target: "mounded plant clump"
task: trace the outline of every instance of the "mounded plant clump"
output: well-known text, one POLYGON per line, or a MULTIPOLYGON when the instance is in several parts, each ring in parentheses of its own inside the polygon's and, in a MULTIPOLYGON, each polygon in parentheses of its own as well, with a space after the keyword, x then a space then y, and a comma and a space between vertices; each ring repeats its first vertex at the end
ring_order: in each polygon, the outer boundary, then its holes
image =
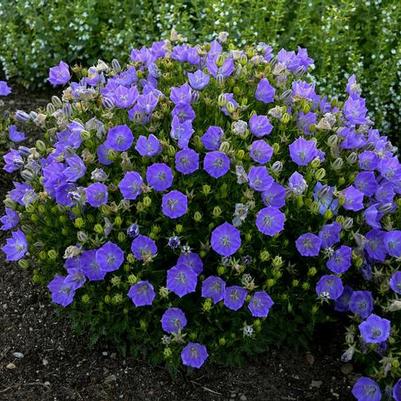
POLYGON ((224 36, 217 41, 198 47, 164 41, 131 52, 131 63, 123 69, 117 61, 72 71, 64 61, 50 69, 49 80, 55 86, 68 84, 61 99, 54 97, 44 112, 16 115, 19 121, 39 120, 44 128, 43 137, 34 148, 19 147, 4 156, 7 172, 19 171, 22 178, 8 194, 2 228, 13 230, 3 249, 8 259, 33 270, 33 281, 47 285, 53 301, 69 312, 76 327, 89 333, 93 341, 104 339, 129 346, 129 351, 166 364, 173 369, 182 364, 199 369, 208 360, 229 364, 239 362, 242 356, 264 350, 267 344, 285 340, 298 343, 308 337, 316 322, 331 318, 333 311, 349 313, 351 323, 346 336, 348 347, 342 359, 363 361, 371 378, 362 377, 352 389, 357 400, 381 400, 382 390, 400 401, 399 365, 401 290, 399 263, 401 252, 400 210, 401 167, 392 144, 373 127, 354 75, 349 79, 345 103, 318 96, 308 71, 313 63, 305 49, 273 55, 270 47, 264 44, 242 50, 223 48, 224 36), (69 84, 74 73, 78 80, 69 84))

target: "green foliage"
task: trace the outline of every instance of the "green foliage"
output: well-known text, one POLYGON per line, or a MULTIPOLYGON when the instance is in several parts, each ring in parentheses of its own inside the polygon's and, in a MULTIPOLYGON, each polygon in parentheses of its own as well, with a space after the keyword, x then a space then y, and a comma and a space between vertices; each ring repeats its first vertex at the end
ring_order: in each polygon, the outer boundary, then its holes
POLYGON ((16 79, 25 86, 44 86, 48 68, 62 59, 70 63, 93 63, 99 58, 109 60, 116 58, 126 62, 130 48, 147 44, 157 39, 169 37, 173 28, 192 42, 212 39, 221 31, 229 32, 231 40, 237 44, 264 41, 278 49, 282 47, 294 50, 299 45, 307 48, 316 62, 316 79, 322 91, 329 94, 340 93, 349 75, 355 73, 366 92, 366 96, 377 126, 389 133, 398 131, 401 126, 399 111, 401 107, 400 85, 401 73, 401 44, 398 37, 401 27, 401 8, 398 0, 245 0, 176 0, 171 2, 115 0, 74 0, 66 2, 61 0, 3 0, 0 5, 0 36, 0 59, 7 76, 16 79))

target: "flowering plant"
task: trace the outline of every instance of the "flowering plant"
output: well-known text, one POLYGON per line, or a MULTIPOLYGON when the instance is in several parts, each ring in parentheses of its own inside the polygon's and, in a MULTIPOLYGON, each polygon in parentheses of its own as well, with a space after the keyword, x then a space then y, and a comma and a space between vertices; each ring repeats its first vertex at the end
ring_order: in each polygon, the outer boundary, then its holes
MULTIPOLYGON (((34 261, 33 279, 48 286, 53 302, 71 311, 75 323, 96 336, 135 345, 131 351, 148 353, 153 361, 163 359, 171 366, 182 364, 198 369, 208 358, 228 362, 245 353, 258 352, 269 339, 275 341, 289 331, 298 337, 303 329, 330 315, 328 303, 352 316, 344 359, 359 358, 369 359, 374 377, 386 384, 401 376, 398 358, 400 339, 395 322, 399 321, 401 278, 398 269, 401 252, 400 212, 401 167, 391 143, 373 128, 354 76, 349 79, 345 103, 318 96, 308 71, 313 62, 304 48, 292 53, 282 49, 276 56, 266 44, 240 50, 223 48, 224 36, 208 44, 195 47, 163 41, 131 52, 131 62, 124 70, 115 59, 110 66, 101 61, 87 70, 73 69, 79 80, 69 83, 73 71, 63 62, 50 69, 49 81, 54 85, 67 85, 61 100, 55 96, 46 108, 43 139, 32 149, 22 148, 7 156, 7 169, 20 170, 23 178, 7 196, 2 229, 14 229, 3 250, 8 258, 27 268, 34 261)), ((354 393, 359 400, 379 399, 380 387, 370 379, 355 384, 354 393)))

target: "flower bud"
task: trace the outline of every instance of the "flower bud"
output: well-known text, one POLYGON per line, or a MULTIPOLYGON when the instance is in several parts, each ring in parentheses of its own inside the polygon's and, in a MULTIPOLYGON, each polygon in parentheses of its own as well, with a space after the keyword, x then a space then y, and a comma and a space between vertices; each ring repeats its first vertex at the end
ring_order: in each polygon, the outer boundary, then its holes
POLYGON ((213 212, 212 213, 213 217, 217 218, 220 217, 221 213, 222 215, 222 211, 220 207, 217 206, 213 208, 213 212))
POLYGON ((41 153, 47 152, 46 151, 46 146, 44 142, 40 140, 37 140, 35 144, 36 149, 41 153))
POLYGON ((226 104, 226 108, 229 113, 233 113, 236 109, 235 105, 231 102, 229 102, 226 104))
POLYGON ((317 273, 317 269, 314 267, 310 267, 307 274, 309 275, 307 276, 314 277, 317 273))
POLYGON ((287 124, 291 119, 291 115, 290 114, 286 112, 287 113, 283 113, 281 120, 281 121, 283 124, 287 124))
POLYGON ((217 269, 217 272, 219 276, 224 275, 226 271, 226 270, 225 266, 221 265, 219 265, 217 269))
POLYGON ((171 359, 171 358, 173 354, 173 353, 170 347, 165 347, 163 351, 163 355, 164 359, 169 360, 167 359, 171 359))
POLYGON ((220 346, 224 346, 226 343, 226 339, 224 337, 220 337, 222 338, 219 338, 219 344, 220 346))
POLYGON ((242 160, 244 159, 245 155, 245 151, 243 149, 239 149, 236 154, 237 159, 242 160))
POLYGON ((321 168, 316 171, 315 176, 316 180, 321 181, 326 175, 326 170, 323 168, 321 168))
POLYGON ((121 66, 118 60, 117 59, 113 59, 111 62, 112 69, 117 73, 121 71, 121 66))
POLYGON ((143 203, 145 207, 150 207, 152 202, 151 198, 149 196, 145 196, 143 199, 143 203))
POLYGON ((30 118, 29 114, 21 110, 17 110, 15 114, 15 119, 20 122, 24 123, 29 121, 30 119, 30 118))
POLYGON ((283 265, 283 261, 281 257, 282 256, 275 256, 272 262, 273 267, 277 268, 281 268, 283 265))
POLYGON ((265 262, 269 260, 270 258, 270 253, 266 250, 262 250, 260 253, 259 257, 262 262, 265 262))
POLYGON ((350 164, 354 164, 358 161, 358 157, 357 153, 354 152, 350 153, 347 157, 347 162, 350 164))
POLYGON ((213 305, 212 302, 213 301, 209 298, 205 299, 205 300, 202 305, 202 310, 205 312, 209 312, 211 309, 213 305))
POLYGON ((20 259, 18 262, 18 264, 21 268, 25 269, 29 268, 29 264, 28 260, 24 259, 20 259))
POLYGON ((88 236, 85 232, 81 231, 78 231, 77 234, 77 238, 79 242, 84 243, 88 240, 88 236))
POLYGON ((218 98, 218 106, 221 107, 225 106, 227 102, 225 94, 220 94, 218 98))
POLYGON ((299 280, 294 279, 292 282, 292 286, 294 287, 298 287, 299 285, 299 280))
POLYGON ((104 231, 102 225, 98 223, 99 224, 95 224, 94 228, 94 232, 99 234, 103 234, 104 231))
POLYGON ((194 214, 194 218, 193 216, 195 222, 200 222, 202 219, 202 214, 198 211, 197 210, 194 214))
POLYGON ((122 243, 126 240, 126 236, 124 232, 120 231, 117 236, 118 241, 121 243, 122 243))
POLYGON ((84 294, 81 298, 82 303, 84 304, 88 304, 90 301, 90 296, 88 294, 84 294))

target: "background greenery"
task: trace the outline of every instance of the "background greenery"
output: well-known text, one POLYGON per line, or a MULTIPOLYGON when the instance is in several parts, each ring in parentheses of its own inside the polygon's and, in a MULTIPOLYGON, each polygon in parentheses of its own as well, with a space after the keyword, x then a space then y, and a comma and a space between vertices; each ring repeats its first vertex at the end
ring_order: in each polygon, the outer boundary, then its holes
POLYGON ((277 50, 281 47, 294 50, 298 45, 307 47, 316 64, 315 74, 321 91, 328 93, 343 93, 347 76, 354 72, 362 85, 377 125, 385 132, 394 134, 401 126, 400 110, 401 106, 400 82, 401 74, 401 41, 396 39, 401 29, 401 8, 398 0, 177 0, 166 2, 151 0, 73 0, 2 0, 0 4, 0 37, 0 61, 8 78, 13 78, 26 87, 36 87, 45 85, 48 67, 62 59, 68 62, 94 63, 98 58, 127 60, 130 49, 169 36, 173 27, 192 42, 212 39, 220 31, 230 32, 230 39, 239 45, 249 42, 266 41, 277 50))

